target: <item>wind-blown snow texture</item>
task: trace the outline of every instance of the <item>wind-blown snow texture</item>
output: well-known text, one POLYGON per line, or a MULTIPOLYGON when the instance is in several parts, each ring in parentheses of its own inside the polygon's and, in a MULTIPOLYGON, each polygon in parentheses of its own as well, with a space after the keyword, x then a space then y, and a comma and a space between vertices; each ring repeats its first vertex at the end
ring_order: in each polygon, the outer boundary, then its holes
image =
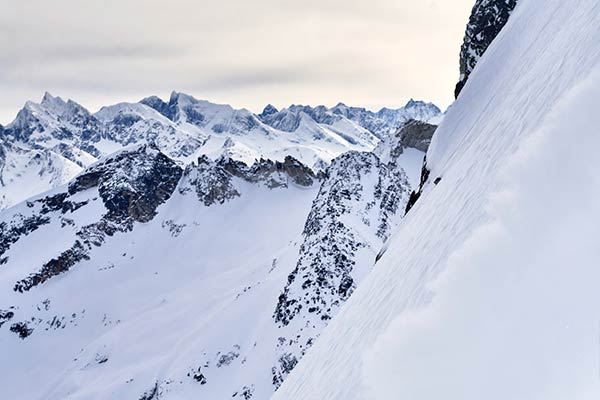
POLYGON ((600 115, 595 111, 600 103, 600 67, 572 90, 551 110, 542 126, 525 142, 500 176, 501 189, 491 195, 488 207, 489 222, 476 229, 450 257, 446 269, 428 288, 437 294, 429 307, 394 320, 365 357, 364 373, 369 398, 461 399, 526 400, 600 399, 598 344, 600 333, 600 294, 598 290, 600 249, 600 161, 596 155, 600 137, 590 128, 600 126, 600 115), (578 145, 565 146, 565 134, 578 145))
POLYGON ((478 399, 482 398, 597 399, 598 395, 598 293, 592 282, 597 282, 598 232, 594 222, 598 214, 598 162, 592 152, 597 148, 597 121, 593 111, 598 105, 598 77, 587 78, 600 64, 600 4, 594 0, 527 0, 517 6, 508 23, 482 57, 455 105, 451 108, 434 137, 427 158, 431 173, 423 194, 389 242, 385 254, 277 392, 273 399, 444 398, 478 399), (504 189, 513 194, 505 201, 497 200, 504 189), (435 286, 431 284, 443 270, 447 272, 435 286))
POLYGON ((41 103, 27 102, 14 121, 0 131, 0 209, 17 203, 33 195, 61 185, 99 158, 129 145, 138 144, 153 144, 169 157, 187 164, 203 154, 214 160, 224 156, 251 164, 257 159, 264 158, 283 162, 286 156, 291 156, 315 170, 324 170, 333 158, 349 150, 371 151, 379 140, 394 132, 409 119, 437 122, 442 116, 440 111, 434 104, 411 100, 405 107, 395 110, 385 108, 376 113, 364 109, 337 104, 334 108, 301 106, 295 106, 279 111, 269 105, 261 115, 256 115, 244 109, 236 110, 227 105, 214 104, 182 93, 173 92, 167 103, 154 96, 137 103, 122 103, 104 107, 94 115, 72 100, 65 101, 46 92, 41 103))

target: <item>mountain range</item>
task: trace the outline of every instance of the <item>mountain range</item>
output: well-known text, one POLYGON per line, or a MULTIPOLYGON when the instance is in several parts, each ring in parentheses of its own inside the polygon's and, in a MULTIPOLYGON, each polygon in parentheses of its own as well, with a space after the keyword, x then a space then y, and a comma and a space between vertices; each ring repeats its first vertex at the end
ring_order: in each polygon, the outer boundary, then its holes
POLYGON ((146 98, 137 103, 122 103, 104 107, 93 114, 72 100, 65 101, 46 93, 40 103, 27 102, 14 121, 3 128, 0 137, 0 208, 5 208, 35 194, 61 185, 99 159, 125 146, 140 144, 154 144, 164 153, 184 165, 205 154, 213 159, 225 156, 250 164, 262 158, 283 161, 288 154, 315 170, 324 170, 333 158, 348 150, 369 151, 384 137, 395 131, 407 120, 414 119, 439 123, 442 113, 434 104, 411 100, 401 109, 383 109, 378 112, 339 104, 333 108, 301 106, 293 106, 279 111, 269 104, 261 114, 256 115, 245 109, 237 110, 229 106, 210 103, 185 94, 173 92, 167 103, 155 96, 146 98))

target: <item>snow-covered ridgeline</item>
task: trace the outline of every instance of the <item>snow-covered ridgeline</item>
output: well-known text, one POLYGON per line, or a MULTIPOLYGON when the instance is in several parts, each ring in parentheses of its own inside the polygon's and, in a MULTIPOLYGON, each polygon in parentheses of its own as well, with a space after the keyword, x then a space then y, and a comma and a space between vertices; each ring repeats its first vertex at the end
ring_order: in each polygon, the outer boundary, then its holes
POLYGON ((19 156, 10 154, 1 157, 7 166, 1 170, 0 195, 3 199, 0 205, 5 207, 25 199, 27 195, 44 191, 66 182, 84 167, 104 156, 131 144, 154 144, 169 157, 187 164, 203 154, 214 160, 224 156, 251 164, 257 159, 264 158, 283 162, 290 155, 315 170, 323 170, 333 158, 349 150, 371 151, 381 138, 396 130, 408 119, 439 120, 443 115, 434 104, 412 100, 400 109, 383 109, 377 112, 340 104, 332 108, 323 107, 295 106, 279 110, 269 105, 262 114, 256 115, 245 109, 237 110, 228 105, 215 104, 181 93, 173 92, 167 103, 154 96, 137 103, 121 103, 105 107, 93 115, 72 100, 65 101, 46 92, 41 103, 27 102, 14 121, 0 131, 0 138, 12 147, 3 146, 4 154, 17 149, 22 158, 33 159, 42 151, 54 153, 46 156, 48 162, 38 159, 39 167, 28 166, 30 184, 24 184, 23 160, 15 160, 19 156), (22 185, 39 191, 18 192, 22 185), (48 171, 60 171, 64 173, 53 173, 51 179, 46 178, 48 171), (66 159, 80 167, 73 167, 66 159))

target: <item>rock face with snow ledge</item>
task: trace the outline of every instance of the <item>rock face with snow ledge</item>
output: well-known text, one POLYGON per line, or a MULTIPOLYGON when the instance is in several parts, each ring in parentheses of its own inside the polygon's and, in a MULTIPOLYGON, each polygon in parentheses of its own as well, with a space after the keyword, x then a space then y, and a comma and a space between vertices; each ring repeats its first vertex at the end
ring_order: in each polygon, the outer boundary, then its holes
MULTIPOLYGON (((579 158, 571 146, 566 151, 574 157, 564 164, 557 163, 561 156, 544 157, 535 148, 526 156, 543 163, 535 173, 522 163, 521 177, 527 184, 517 196, 506 196, 503 169, 513 158, 516 150, 537 135, 531 144, 542 148, 547 139, 557 140, 557 148, 564 148, 564 134, 591 141, 598 126, 590 116, 598 103, 598 95, 590 96, 579 87, 600 64, 600 10, 596 1, 522 0, 509 21, 481 59, 469 82, 435 134, 427 158, 432 177, 443 177, 437 186, 428 181, 420 199, 391 238, 382 258, 276 393, 274 399, 346 399, 401 398, 424 399, 455 398, 465 399, 596 398, 599 392, 596 373, 597 354, 589 351, 589 343, 597 343, 597 290, 586 282, 597 282, 597 248, 584 263, 571 262, 577 252, 557 238, 571 235, 589 246, 589 230, 579 231, 579 226, 588 226, 584 215, 573 215, 582 202, 596 216, 598 212, 597 189, 591 203, 588 196, 598 177, 596 157, 579 158), (576 130, 571 113, 555 115, 558 106, 575 95, 580 102, 576 130), (518 237, 487 242, 488 238, 518 222, 523 228, 518 237), (564 199, 577 199, 577 204, 570 209, 568 200, 556 202, 557 182, 572 182, 564 199), (504 251, 514 254, 515 247, 524 252, 498 266, 493 257, 504 251), (550 139, 535 131, 545 125, 559 127, 556 138, 550 139), (463 272, 445 270, 451 264, 458 268, 476 256, 477 263, 463 272), (556 180, 552 172, 567 169, 574 175, 556 180), (529 215, 514 214, 526 197, 529 215), (552 204, 551 215, 543 215, 539 202, 552 204), (499 205, 500 215, 489 215, 491 200, 499 205), (437 290, 443 291, 445 304, 437 302, 437 290), (503 218, 498 224, 486 225, 493 216, 503 218), (546 258, 547 252, 558 257, 559 264, 546 258), (545 224, 532 228, 530 217, 545 224), (561 279, 547 278, 560 272, 561 279), (432 284, 445 271, 444 279, 432 284), (556 217, 568 213, 566 219, 556 217)), ((515 162, 524 162, 522 154, 515 162)))

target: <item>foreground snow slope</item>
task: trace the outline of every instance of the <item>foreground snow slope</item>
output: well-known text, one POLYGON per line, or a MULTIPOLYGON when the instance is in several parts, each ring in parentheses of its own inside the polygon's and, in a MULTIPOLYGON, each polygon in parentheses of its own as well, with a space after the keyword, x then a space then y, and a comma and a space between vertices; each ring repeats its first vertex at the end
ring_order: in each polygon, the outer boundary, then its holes
POLYGON ((432 176, 422 196, 389 243, 387 252, 275 395, 273 399, 375 399, 398 398, 423 399, 507 399, 598 399, 598 303, 598 230, 597 226, 599 165, 596 157, 599 95, 600 31, 600 4, 596 1, 522 0, 506 26, 478 64, 462 92, 435 135, 427 157, 432 176), (443 271, 447 271, 435 285, 431 284, 443 271), (430 182, 440 177, 438 186, 430 182))

